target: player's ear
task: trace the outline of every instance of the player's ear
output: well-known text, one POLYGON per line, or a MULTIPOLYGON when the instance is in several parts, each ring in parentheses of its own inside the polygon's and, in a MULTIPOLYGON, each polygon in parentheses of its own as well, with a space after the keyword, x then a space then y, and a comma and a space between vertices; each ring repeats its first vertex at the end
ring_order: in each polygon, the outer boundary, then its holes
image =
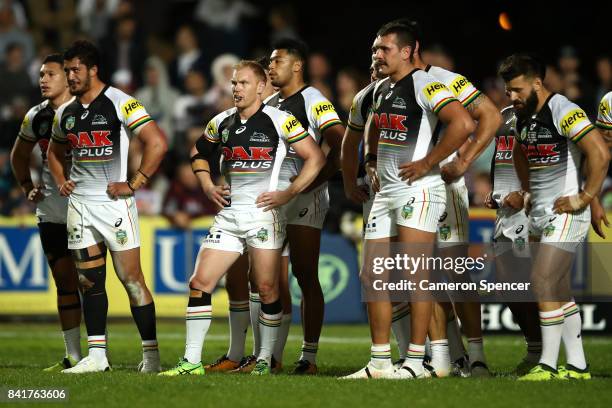
POLYGON ((533 88, 536 92, 540 92, 543 86, 543 82, 542 81, 539 77, 535 77, 532 83, 533 88))
POLYGON ((293 64, 293 72, 298 72, 303 70, 304 62, 300 60, 295 60, 293 64))
POLYGON ((98 74, 98 67, 97 65, 93 65, 90 69, 89 67, 89 72, 90 76, 94 77, 95 75, 97 78, 98 74))
POLYGON ((264 90, 265 90, 266 82, 259 80, 257 86, 257 94, 259 95, 263 94, 264 90))

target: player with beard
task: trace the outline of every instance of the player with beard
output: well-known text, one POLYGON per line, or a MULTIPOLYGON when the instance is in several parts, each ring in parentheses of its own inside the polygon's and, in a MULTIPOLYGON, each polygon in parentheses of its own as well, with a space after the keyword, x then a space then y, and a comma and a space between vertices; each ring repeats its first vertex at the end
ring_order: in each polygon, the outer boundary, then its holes
POLYGON ((47 161, 47 150, 50 139, 53 119, 55 112, 59 107, 73 98, 69 91, 63 67, 63 58, 61 54, 52 54, 45 57, 40 69, 39 84, 44 101, 29 110, 24 119, 11 154, 11 165, 15 176, 28 200, 36 204, 36 212, 41 242, 57 289, 57 307, 65 345, 65 356, 63 360, 43 371, 55 372, 74 366, 81 358, 80 335, 81 309, 78 287, 78 276, 67 246, 66 221, 67 199, 61 196, 50 174, 47 161), (42 175, 42 185, 34 186, 30 173, 30 161, 33 149, 37 144, 40 150, 43 164, 42 175))
POLYGON ((77 97, 74 101, 61 107, 55 116, 48 156, 49 168, 62 196, 69 197, 67 217, 68 245, 74 259, 83 293, 83 312, 88 335, 89 354, 75 366, 61 371, 65 373, 84 373, 110 370, 106 352, 106 327, 108 300, 105 287, 106 275, 106 252, 110 250, 114 268, 128 295, 132 314, 142 339, 143 359, 138 368, 140 372, 156 372, 161 369, 156 334, 155 308, 152 296, 144 280, 140 260, 140 245, 138 216, 133 193, 144 185, 157 169, 168 147, 160 130, 140 102, 119 90, 104 84, 98 77, 100 61, 98 50, 88 41, 77 41, 64 53, 64 67, 71 93, 77 97), (138 171, 131 179, 127 179, 129 132, 143 143, 143 156, 138 171), (72 150, 72 169, 66 172, 65 155, 72 150))
POLYGON ((523 191, 530 193, 529 229, 530 241, 540 243, 532 268, 532 286, 537 296, 542 337, 542 353, 538 364, 519 380, 536 381, 564 378, 587 379, 591 378, 584 354, 581 335, 581 320, 578 308, 571 296, 569 274, 576 249, 580 243, 585 241, 589 227, 590 215, 589 204, 600 191, 611 156, 601 135, 590 122, 583 110, 563 96, 549 91, 543 84, 545 68, 535 57, 523 54, 516 54, 504 59, 498 71, 506 84, 506 92, 512 101, 517 115, 516 140, 513 151, 514 163, 523 191), (564 344, 567 364, 556 369, 561 340, 564 344), (586 180, 581 184, 580 164, 584 158, 587 162, 585 169, 586 180))

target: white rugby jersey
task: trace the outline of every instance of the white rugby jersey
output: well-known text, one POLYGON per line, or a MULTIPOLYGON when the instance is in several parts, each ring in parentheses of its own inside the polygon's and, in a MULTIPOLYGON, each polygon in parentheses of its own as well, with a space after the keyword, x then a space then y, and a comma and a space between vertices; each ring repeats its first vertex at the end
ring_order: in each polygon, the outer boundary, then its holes
MULTIPOLYGON (((456 99, 460 101, 464 107, 466 107, 482 94, 465 76, 445 69, 440 67, 428 65, 425 70, 435 78, 446 85, 454 95, 456 99)), ((443 166, 456 158, 458 152, 454 152, 440 163, 440 166, 443 166)), ((451 184, 458 186, 461 185, 465 185, 465 180, 463 176, 451 184)), ((441 139, 444 137, 444 132, 442 132, 441 139)))
MULTIPOLYGON (((28 111, 23 120, 18 135, 19 138, 27 142, 37 144, 40 150, 42 161, 42 174, 43 188, 42 192, 45 197, 52 195, 59 196, 59 192, 50 172, 48 167, 47 154, 49 142, 51 137, 53 120, 56 111, 50 105, 48 99, 41 103, 33 107, 28 111)), ((70 167, 71 156, 69 151, 66 156, 67 167, 70 167)), ((74 99, 73 97, 63 105, 71 103, 74 99)))
MULTIPOLYGON (((315 88, 311 86, 306 86, 299 91, 285 99, 282 99, 279 92, 275 94, 267 100, 266 104, 275 107, 292 115, 301 123, 318 144, 322 145, 322 132, 332 126, 342 124, 332 103, 326 98, 315 88)), ((303 160, 296 155, 294 151, 290 148, 281 168, 281 177, 284 184, 288 183, 290 178, 298 174, 303 165, 303 160)), ((320 188, 326 188, 328 183, 324 183, 320 188)))
POLYGON ((261 108, 252 116, 245 121, 240 118, 236 108, 232 108, 217 115, 209 122, 202 137, 209 143, 220 145, 223 152, 223 173, 226 181, 231 187, 230 207, 235 208, 256 207, 255 201, 261 193, 282 189, 279 182, 281 166, 287 154, 289 145, 308 137, 308 133, 294 116, 273 107, 262 104, 261 108))
POLYGON ((605 94, 599 104, 598 111, 598 115, 596 121, 596 126, 602 129, 607 130, 612 130, 612 91, 605 94))
POLYGON ((127 178, 129 138, 132 133, 137 132, 147 123, 152 120, 141 103, 137 100, 114 87, 106 86, 98 96, 88 105, 83 105, 76 99, 72 102, 64 105, 57 111, 54 119, 52 137, 55 142, 71 144, 73 161, 70 178, 77 184, 71 196, 83 202, 106 202, 114 200, 106 193, 109 182, 126 182, 127 178))
POLYGON ((580 170, 582 155, 576 144, 594 128, 583 110, 564 96, 552 93, 540 111, 524 121, 518 120, 516 140, 520 143, 529 163, 529 177, 530 191, 532 195, 532 206, 531 215, 536 216, 553 214, 553 205, 557 198, 577 194, 580 189, 580 170))
POLYGON ((429 173, 409 185, 398 176, 400 164, 423 159, 432 149, 437 141, 440 125, 437 115, 442 108, 456 99, 445 85, 423 70, 416 69, 393 85, 389 79, 378 82, 374 95, 373 121, 379 132, 377 168, 381 185, 380 194, 390 196, 405 194, 407 190, 442 184, 439 165, 434 167, 429 173))
POLYGON ((492 169, 491 173, 492 177, 493 190, 492 197, 501 208, 502 201, 511 191, 521 191, 521 184, 516 172, 513 161, 513 150, 515 141, 516 125, 516 116, 513 106, 508 106, 501 111, 502 119, 502 123, 495 135, 495 151, 492 160, 492 169))
POLYGON ((353 130, 359 132, 364 132, 365 123, 371 111, 373 99, 373 94, 378 81, 374 81, 361 90, 354 96, 351 108, 349 113, 349 117, 347 126, 353 130))

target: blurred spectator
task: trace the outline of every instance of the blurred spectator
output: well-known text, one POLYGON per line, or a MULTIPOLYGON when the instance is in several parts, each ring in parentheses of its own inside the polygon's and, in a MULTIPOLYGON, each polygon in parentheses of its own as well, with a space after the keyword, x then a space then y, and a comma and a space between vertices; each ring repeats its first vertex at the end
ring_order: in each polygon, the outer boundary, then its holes
POLYGON ((211 111, 211 107, 207 102, 206 92, 207 88, 206 80, 201 72, 193 70, 188 73, 184 83, 188 93, 178 97, 174 107, 174 117, 175 129, 180 132, 184 132, 192 126, 196 125, 203 124, 208 116, 213 114, 206 114, 211 111))
POLYGON ((142 83, 142 77, 144 65, 147 55, 144 38, 139 34, 136 20, 133 15, 124 15, 117 19, 115 28, 112 34, 106 37, 101 41, 100 48, 101 53, 104 63, 101 69, 105 72, 102 76, 108 80, 117 71, 122 70, 126 70, 130 72, 132 80, 132 86, 140 86, 142 83))
POLYGON ((29 77, 33 87, 38 88, 39 83, 40 69, 43 61, 46 56, 52 53, 56 52, 54 48, 44 42, 43 44, 39 46, 36 55, 29 64, 28 69, 27 67, 29 77))
POLYGON ((612 59, 608 56, 602 56, 597 59, 596 64, 597 84, 597 88, 595 92, 595 96, 594 105, 597 107, 604 95, 612 89, 612 59))
POLYGON ((147 111, 160 127, 165 134, 170 147, 172 147, 174 142, 174 125, 171 114, 176 104, 179 94, 177 90, 170 85, 166 67, 162 60, 157 56, 153 56, 148 58, 145 64, 145 85, 135 93, 135 97, 146 107, 147 111))
POLYGON ((81 31, 85 33, 93 39, 93 40, 98 41, 107 36, 111 20, 114 13, 115 13, 120 2, 119 0, 79 0, 77 8, 78 19, 81 31))
POLYGON ((491 77, 486 79, 482 83, 482 91, 489 97, 499 110, 511 105, 511 101, 507 96, 505 92, 505 86, 504 82, 501 78, 497 77, 491 77))
POLYGON ((292 5, 288 4, 284 4, 276 7, 271 10, 268 17, 268 22, 272 31, 270 35, 270 43, 273 44, 279 40, 288 38, 293 39, 299 39, 299 36, 295 27, 296 21, 295 11, 292 5))
POLYGON ((435 44, 430 47, 422 51, 422 55, 423 61, 427 64, 434 65, 454 72, 455 66, 454 61, 450 54, 446 51, 444 47, 439 44, 435 44))
POLYGON ((552 92, 558 93, 562 93, 564 89, 564 85, 562 76, 560 74, 558 69, 552 65, 548 65, 546 69, 544 83, 548 89, 552 92))
POLYGON ((29 62, 34 56, 34 44, 32 38, 29 33, 16 25, 14 11, 12 7, 12 2, 8 1, 4 1, 0 6, 0 63, 4 62, 6 54, 6 49, 9 44, 18 44, 22 47, 25 63, 29 62))
POLYGON ((163 213, 169 220, 173 226, 184 229, 189 228, 192 219, 205 215, 212 215, 217 212, 215 207, 207 198, 201 189, 199 181, 193 173, 190 162, 182 162, 177 166, 175 176, 172 181, 164 202, 163 213))
POLYGON ((10 43, 6 48, 4 61, 0 66, 0 99, 0 107, 2 114, 2 118, 6 118, 12 115, 6 112, 7 106, 12 105, 15 99, 25 99, 27 104, 32 90, 32 86, 27 71, 24 58, 24 50, 21 44, 17 43, 10 43))
POLYGON ((332 80, 331 77, 332 71, 330 63, 327 57, 323 54, 319 52, 316 52, 309 55, 308 60, 308 66, 307 77, 309 81, 309 84, 317 89, 329 100, 335 100, 333 92, 332 80))
POLYGON ((491 191, 492 187, 490 179, 490 174, 486 172, 479 172, 473 178, 471 187, 469 190, 470 205, 474 207, 486 207, 484 205, 487 194, 491 191))
POLYGON ((112 86, 120 90, 129 95, 131 95, 134 89, 133 84, 133 80, 131 71, 124 69, 119 69, 113 73, 110 81, 112 86))
POLYGON ((188 25, 183 25, 177 31, 175 39, 175 43, 178 53, 175 59, 171 62, 169 70, 171 85, 181 90, 185 90, 184 85, 186 76, 189 71, 196 70, 206 74, 208 66, 205 56, 201 49, 199 48, 197 39, 193 28, 188 25))
POLYGON ((14 16, 16 26, 23 30, 27 30, 28 26, 28 21, 24 7, 19 0, 0 0, 0 7, 7 7, 11 9, 14 16))
POLYGON ((233 106, 233 101, 231 89, 231 80, 233 73, 233 67, 239 62, 239 58, 231 54, 224 54, 217 57, 213 62, 211 69, 214 83, 206 95, 205 101, 207 105, 214 106, 216 111, 220 112, 233 106))
POLYGON ((203 24, 203 32, 200 38, 201 42, 207 44, 207 50, 212 59, 213 58, 223 53, 234 53, 238 55, 247 55, 248 36, 244 29, 243 18, 257 15, 258 9, 245 0, 200 0, 197 5, 195 11, 195 16, 196 20, 203 24))
MULTIPOLYGON (((162 211, 163 200, 169 187, 169 183, 164 173, 163 169, 159 168, 146 185, 135 192, 135 198, 138 211, 140 215, 159 215, 162 211)), ((129 174, 131 175, 135 174, 140 166, 142 159, 142 143, 136 138, 131 141, 129 148, 128 160, 129 174)))
POLYGON ((355 69, 353 68, 345 68, 338 72, 336 84, 337 100, 335 107, 342 121, 346 124, 352 103, 354 97, 367 83, 368 78, 355 69))
POLYGON ((57 49, 64 49, 73 41, 76 33, 76 7, 75 0, 28 0, 28 6, 32 21, 32 33, 37 44, 48 43, 57 49))
POLYGON ((564 77, 570 74, 578 73, 578 69, 580 65, 580 61, 577 55, 575 48, 569 46, 565 46, 561 48, 559 57, 558 61, 558 65, 562 76, 564 77))

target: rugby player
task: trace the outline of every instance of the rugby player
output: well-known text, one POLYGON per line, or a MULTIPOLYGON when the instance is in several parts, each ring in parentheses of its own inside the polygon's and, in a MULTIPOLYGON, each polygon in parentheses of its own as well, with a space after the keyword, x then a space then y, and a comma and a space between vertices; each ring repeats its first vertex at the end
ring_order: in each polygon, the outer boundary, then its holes
MULTIPOLYGON (((427 73, 415 67, 416 38, 405 24, 390 22, 381 27, 373 44, 373 51, 380 74, 389 78, 378 82, 374 95, 373 119, 367 131, 366 138, 380 139, 377 148, 378 154, 366 151, 366 169, 371 179, 373 189, 377 192, 366 227, 365 246, 394 242, 409 244, 426 244, 431 252, 436 238, 437 222, 445 210, 446 192, 440 173, 439 163, 462 145, 475 126, 468 113, 446 87, 427 73), (434 146, 438 119, 447 125, 446 135, 442 141, 434 146)), ((397 372, 392 365, 389 341, 392 313, 391 302, 367 302, 372 340, 371 359, 367 366, 344 379, 370 378, 421 378, 425 376, 423 364, 426 338, 432 311, 432 303, 428 301, 412 301, 410 341, 405 362, 397 372)))
POLYGON ((532 285, 537 296, 542 337, 542 351, 539 363, 519 379, 531 381, 558 379, 587 379, 591 378, 582 345, 580 313, 571 296, 568 277, 576 248, 586 239, 590 222, 590 203, 600 190, 608 168, 610 153, 599 131, 591 124, 584 111, 565 97, 551 92, 543 84, 546 69, 535 57, 522 54, 514 54, 503 61, 498 71, 506 84, 506 92, 512 101, 517 115, 516 140, 513 151, 514 162, 523 190, 530 193, 529 231, 530 241, 540 243, 532 268, 532 285), (563 339, 567 363, 557 369, 558 353, 563 339), (581 188, 580 165, 583 158, 587 160, 585 180, 581 188))
MULTIPOLYGON (((294 374, 317 374, 316 358, 324 314, 324 299, 318 276, 318 263, 320 247, 321 230, 329 207, 329 198, 326 181, 337 172, 340 166, 340 154, 342 138, 345 130, 332 103, 328 100, 316 89, 306 84, 304 78, 307 56, 306 45, 298 41, 286 39, 273 44, 273 51, 270 57, 269 73, 272 85, 280 91, 268 100, 267 104, 293 114, 307 129, 312 138, 327 151, 327 160, 325 166, 311 185, 284 208, 287 219, 287 245, 283 253, 282 268, 280 278, 281 298, 283 302, 283 322, 274 355, 276 362, 281 363, 291 321, 291 298, 289 290, 288 273, 289 258, 291 260, 292 270, 302 292, 301 313, 304 335, 300 356, 293 371, 294 374)), ((281 178, 292 179, 302 166, 302 160, 290 150, 281 169, 281 178)))
POLYGON ((78 276, 67 246, 66 219, 67 199, 61 196, 50 174, 47 162, 47 153, 55 111, 62 105, 72 99, 63 69, 63 56, 59 54, 50 54, 44 58, 40 70, 39 85, 44 101, 30 109, 25 116, 11 154, 11 165, 15 176, 28 200, 36 204, 36 213, 41 241, 57 290, 57 306, 65 347, 65 356, 61 361, 43 370, 49 372, 56 372, 74 366, 81 358, 80 334, 81 308, 78 290, 78 276), (30 161, 33 149, 38 144, 43 161, 42 176, 42 184, 34 186, 30 172, 30 161))
POLYGON ((261 300, 259 323, 261 343, 256 365, 251 375, 265 375, 271 373, 271 359, 282 317, 282 306, 279 298, 278 277, 281 250, 285 236, 285 222, 283 214, 278 208, 288 202, 307 187, 314 180, 324 164, 324 154, 294 116, 262 103, 261 95, 266 85, 266 76, 262 67, 254 61, 241 61, 235 68, 232 80, 232 89, 235 107, 217 115, 207 125, 203 136, 192 149, 193 168, 208 198, 222 209, 217 215, 208 235, 202 244, 194 272, 189 283, 190 293, 187 311, 187 333, 185 354, 176 367, 160 374, 170 376, 190 374, 203 375, 205 371, 201 361, 202 348, 211 320, 211 295, 218 281, 247 248, 251 267, 261 300), (279 175, 289 144, 303 160, 303 167, 293 182, 285 181, 279 175), (225 179, 229 184, 215 185, 210 178, 208 159, 219 145, 223 150, 225 179))
POLYGON ((142 339, 143 359, 138 368, 139 372, 156 372, 160 370, 159 350, 156 335, 155 306, 150 292, 144 280, 140 262, 140 244, 138 216, 133 193, 144 185, 157 169, 167 149, 166 142, 160 130, 140 102, 119 90, 103 83, 98 76, 100 62, 99 53, 94 45, 86 41, 77 41, 64 53, 64 66, 71 94, 77 96, 74 101, 63 106, 56 112, 48 155, 49 167, 61 195, 69 197, 67 216, 68 247, 72 252, 83 293, 83 312, 88 335, 89 354, 73 367, 61 371, 65 373, 84 373, 110 370, 106 352, 106 326, 108 300, 105 288, 106 272, 106 251, 110 250, 114 268, 128 295, 132 314, 142 339), (143 157, 137 173, 128 181, 127 172, 129 136, 128 131, 143 143, 143 157), (73 159, 70 173, 66 172, 65 155, 71 150, 73 159))
MULTIPOLYGON (((228 351, 214 362, 205 366, 205 370, 209 372, 226 372, 231 371, 245 373, 252 371, 256 363, 256 357, 259 352, 259 343, 260 339, 258 322, 261 303, 255 282, 249 272, 248 254, 244 252, 230 268, 227 273, 225 286, 229 300, 229 310, 230 342, 228 351), (245 343, 250 320, 253 334, 253 347, 252 354, 244 357, 245 343)), ((256 60, 264 69, 266 73, 266 85, 260 97, 264 102, 273 95, 276 91, 272 85, 269 76, 269 58, 265 56, 256 60)), ((277 373, 282 367, 272 358, 272 371, 277 373)))
MULTIPOLYGON (((521 184, 513 165, 513 147, 515 143, 516 123, 516 114, 513 106, 508 106, 501 111, 502 123, 495 136, 495 150, 492 160, 492 167, 491 176, 493 189, 487 197, 485 205, 489 208, 497 210, 493 239, 497 274, 505 280, 516 281, 523 281, 519 275, 530 268, 530 252, 527 246, 529 240, 528 231, 528 218, 524 208, 526 193, 521 191, 521 184)), ((540 358, 542 347, 537 305, 535 302, 520 302, 510 299, 507 304, 511 311, 524 336, 527 348, 527 353, 513 372, 518 375, 524 375, 536 365, 540 358)))

